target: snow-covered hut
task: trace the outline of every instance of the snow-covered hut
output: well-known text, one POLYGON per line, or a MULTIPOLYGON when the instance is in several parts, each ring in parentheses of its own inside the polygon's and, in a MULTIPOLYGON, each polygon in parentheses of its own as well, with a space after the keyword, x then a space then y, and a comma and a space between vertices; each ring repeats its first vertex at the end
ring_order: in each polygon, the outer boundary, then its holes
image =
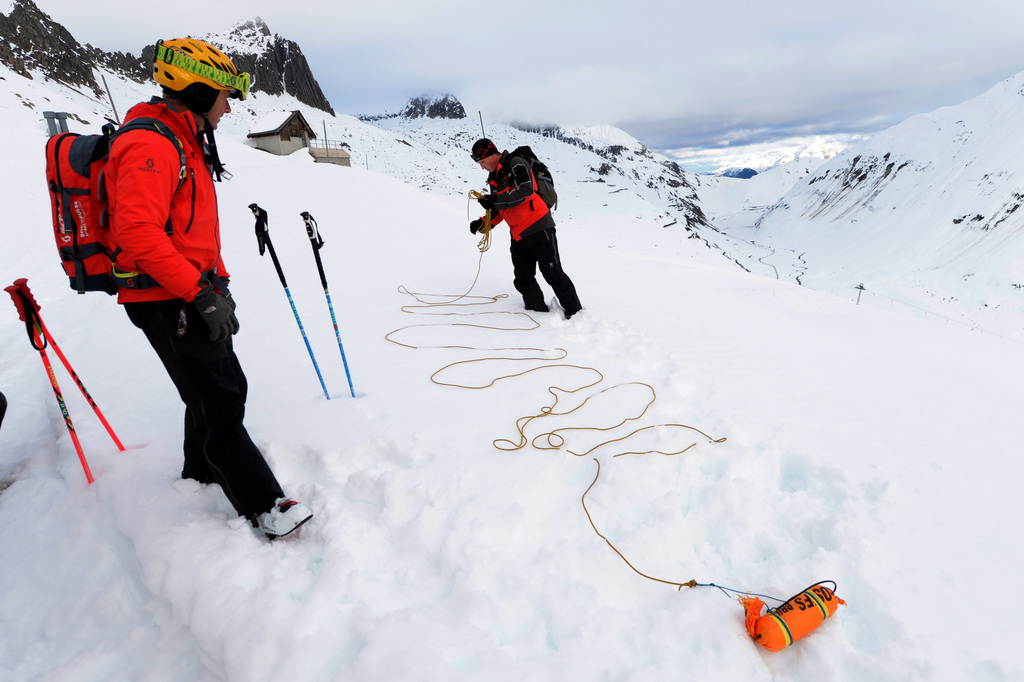
POLYGON ((350 155, 346 148, 347 144, 336 141, 315 141, 317 136, 299 111, 282 111, 269 114, 260 119, 246 136, 253 140, 256 147, 277 155, 287 155, 303 148, 307 149, 316 162, 326 162, 344 166, 350 166, 350 155))
POLYGON ((308 148, 310 140, 316 138, 316 134, 299 111, 281 111, 268 114, 261 118, 252 128, 246 137, 254 141, 256 147, 276 155, 287 155, 303 148, 308 148))

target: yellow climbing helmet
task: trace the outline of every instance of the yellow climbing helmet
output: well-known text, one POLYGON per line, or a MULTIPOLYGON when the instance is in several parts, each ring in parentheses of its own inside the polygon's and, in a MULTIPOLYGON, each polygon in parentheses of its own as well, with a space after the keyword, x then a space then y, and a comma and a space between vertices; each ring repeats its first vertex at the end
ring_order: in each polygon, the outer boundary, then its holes
POLYGON ((161 41, 157 41, 154 62, 154 78, 158 83, 175 92, 181 92, 193 84, 201 84, 217 90, 232 90, 231 97, 244 100, 247 96, 251 82, 250 73, 239 73, 232 60, 217 48, 207 42, 192 38, 161 41))

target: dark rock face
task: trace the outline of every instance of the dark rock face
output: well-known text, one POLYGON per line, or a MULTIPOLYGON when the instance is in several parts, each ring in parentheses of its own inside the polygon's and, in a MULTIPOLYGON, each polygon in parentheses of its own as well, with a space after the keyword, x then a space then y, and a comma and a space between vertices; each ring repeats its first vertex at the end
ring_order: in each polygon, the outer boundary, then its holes
POLYGON ((86 87, 99 96, 103 93, 93 75, 94 53, 90 46, 81 46, 64 27, 54 22, 30 0, 16 0, 8 16, 0 15, 0 60, 22 76, 31 77, 29 69, 41 71, 46 77, 69 86, 86 87))
MULTIPOLYGON (((8 16, 0 15, 0 60, 22 76, 31 77, 30 69, 40 71, 48 78, 69 86, 89 88, 97 97, 104 94, 93 74, 93 69, 99 67, 111 70, 142 83, 151 79, 155 45, 147 45, 139 56, 118 52, 108 53, 87 44, 82 45, 61 25, 54 22, 30 0, 16 0, 8 16)), ((271 34, 265 23, 259 18, 236 27, 231 34, 233 41, 253 45, 253 53, 242 54, 226 49, 226 53, 240 70, 251 72, 254 82, 252 91, 276 95, 289 94, 305 104, 333 114, 333 109, 317 83, 299 46, 293 42, 271 34)), ((208 41, 217 44, 215 36, 208 41)))
POLYGON ((231 33, 232 38, 262 51, 257 54, 237 54, 228 49, 224 50, 240 70, 249 72, 253 78, 253 90, 275 95, 290 94, 303 103, 330 113, 334 116, 334 111, 313 75, 299 44, 272 33, 265 23, 258 17, 253 20, 236 26, 231 33))
POLYGON ((729 168, 718 174, 722 177, 725 177, 741 179, 748 179, 758 174, 756 170, 748 168, 729 168))
POLYGON ((416 97, 409 100, 400 115, 406 118, 420 118, 425 117, 433 119, 437 118, 446 119, 462 119, 467 117, 463 106, 451 93, 438 97, 416 97))

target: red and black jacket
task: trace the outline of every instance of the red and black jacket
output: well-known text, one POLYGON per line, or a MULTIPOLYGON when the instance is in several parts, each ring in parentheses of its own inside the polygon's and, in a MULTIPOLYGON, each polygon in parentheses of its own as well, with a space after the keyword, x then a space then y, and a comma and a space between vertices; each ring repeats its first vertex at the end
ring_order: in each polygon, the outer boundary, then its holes
POLYGON ((176 113, 158 98, 132 107, 125 121, 138 117, 156 118, 168 125, 182 144, 186 161, 183 178, 180 158, 173 144, 157 132, 133 131, 115 139, 105 170, 106 184, 109 200, 111 248, 120 247, 115 266, 121 271, 134 271, 150 276, 160 286, 139 289, 119 288, 119 303, 176 299, 192 300, 199 291, 202 274, 213 271, 225 280, 229 277, 221 258, 219 223, 214 183, 206 163, 196 123, 190 112, 176 113))
POLYGON ((494 198, 494 210, 498 215, 492 215, 492 225, 504 221, 509 225, 513 240, 518 241, 524 236, 552 228, 555 224, 547 205, 537 192, 536 181, 528 163, 520 157, 512 157, 505 150, 501 155, 496 171, 488 175, 487 181, 491 188, 491 193, 494 198))

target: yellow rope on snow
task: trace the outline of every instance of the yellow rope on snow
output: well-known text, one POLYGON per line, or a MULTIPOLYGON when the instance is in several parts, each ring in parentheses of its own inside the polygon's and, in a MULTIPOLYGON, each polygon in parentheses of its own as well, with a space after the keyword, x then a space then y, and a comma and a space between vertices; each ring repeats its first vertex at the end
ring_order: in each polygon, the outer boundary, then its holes
MULTIPOLYGON (((520 377, 545 369, 573 369, 593 373, 596 377, 573 389, 551 385, 547 390, 555 398, 551 405, 541 407, 539 413, 521 417, 515 422, 519 440, 499 439, 493 440, 493 447, 503 451, 515 451, 531 445, 538 450, 558 450, 566 444, 564 433, 571 431, 612 431, 630 422, 640 420, 658 398, 655 389, 645 382, 630 382, 609 387, 587 397, 577 407, 558 413, 559 394, 574 394, 600 384, 606 378, 595 368, 558 362, 569 356, 565 348, 545 349, 522 347, 484 348, 460 344, 424 345, 402 342, 393 337, 403 331, 423 327, 456 327, 505 331, 533 331, 541 326, 529 313, 508 311, 467 313, 461 312, 426 312, 443 306, 464 307, 494 304, 507 295, 485 296, 469 296, 480 276, 483 254, 490 247, 491 213, 488 209, 485 214, 483 227, 478 231, 483 235, 478 245, 480 256, 474 281, 466 293, 456 296, 413 292, 400 285, 399 292, 413 297, 420 305, 401 306, 402 312, 435 315, 487 315, 500 314, 524 317, 529 321, 525 326, 508 327, 466 323, 412 324, 387 333, 385 339, 400 346, 414 349, 429 348, 446 348, 478 351, 530 353, 525 357, 488 357, 453 362, 435 371, 430 378, 431 382, 441 386, 478 390, 488 388, 505 379, 520 377), (525 432, 528 426, 537 419, 549 416, 565 416, 579 411, 592 399, 616 389, 629 385, 646 387, 650 392, 650 399, 635 416, 627 416, 615 425, 596 427, 563 427, 528 438, 525 432), (500 375, 481 385, 468 385, 440 380, 439 375, 450 369, 469 364, 500 361, 515 362, 528 361, 550 363, 518 372, 500 375), (554 352, 557 357, 544 357, 554 352)), ((696 580, 679 583, 652 577, 638 570, 598 529, 586 505, 586 496, 597 482, 600 472, 600 461, 595 457, 598 469, 594 479, 581 498, 582 506, 594 531, 634 572, 649 580, 682 588, 699 586, 696 580)), ((566 449, 568 453, 578 457, 584 457, 610 444, 625 441, 642 432, 659 428, 677 428, 696 432, 712 443, 725 443, 726 438, 714 439, 693 426, 672 423, 641 427, 624 436, 605 441, 581 453, 566 449)), ((694 442, 681 450, 670 452, 655 450, 621 452, 611 457, 647 454, 680 455, 699 444, 694 442)), ((471 190, 469 194, 468 216, 472 200, 484 197, 481 193, 471 190)))
POLYGON ((653 577, 642 572, 633 565, 615 546, 610 540, 599 531, 589 511, 586 506, 586 496, 596 483, 600 474, 600 461, 595 458, 594 460, 597 465, 597 472, 594 480, 583 494, 581 501, 583 508, 594 531, 631 569, 639 575, 647 579, 652 581, 675 586, 680 590, 684 587, 688 587, 692 588, 698 586, 696 579, 692 579, 682 583, 665 580, 653 577))

